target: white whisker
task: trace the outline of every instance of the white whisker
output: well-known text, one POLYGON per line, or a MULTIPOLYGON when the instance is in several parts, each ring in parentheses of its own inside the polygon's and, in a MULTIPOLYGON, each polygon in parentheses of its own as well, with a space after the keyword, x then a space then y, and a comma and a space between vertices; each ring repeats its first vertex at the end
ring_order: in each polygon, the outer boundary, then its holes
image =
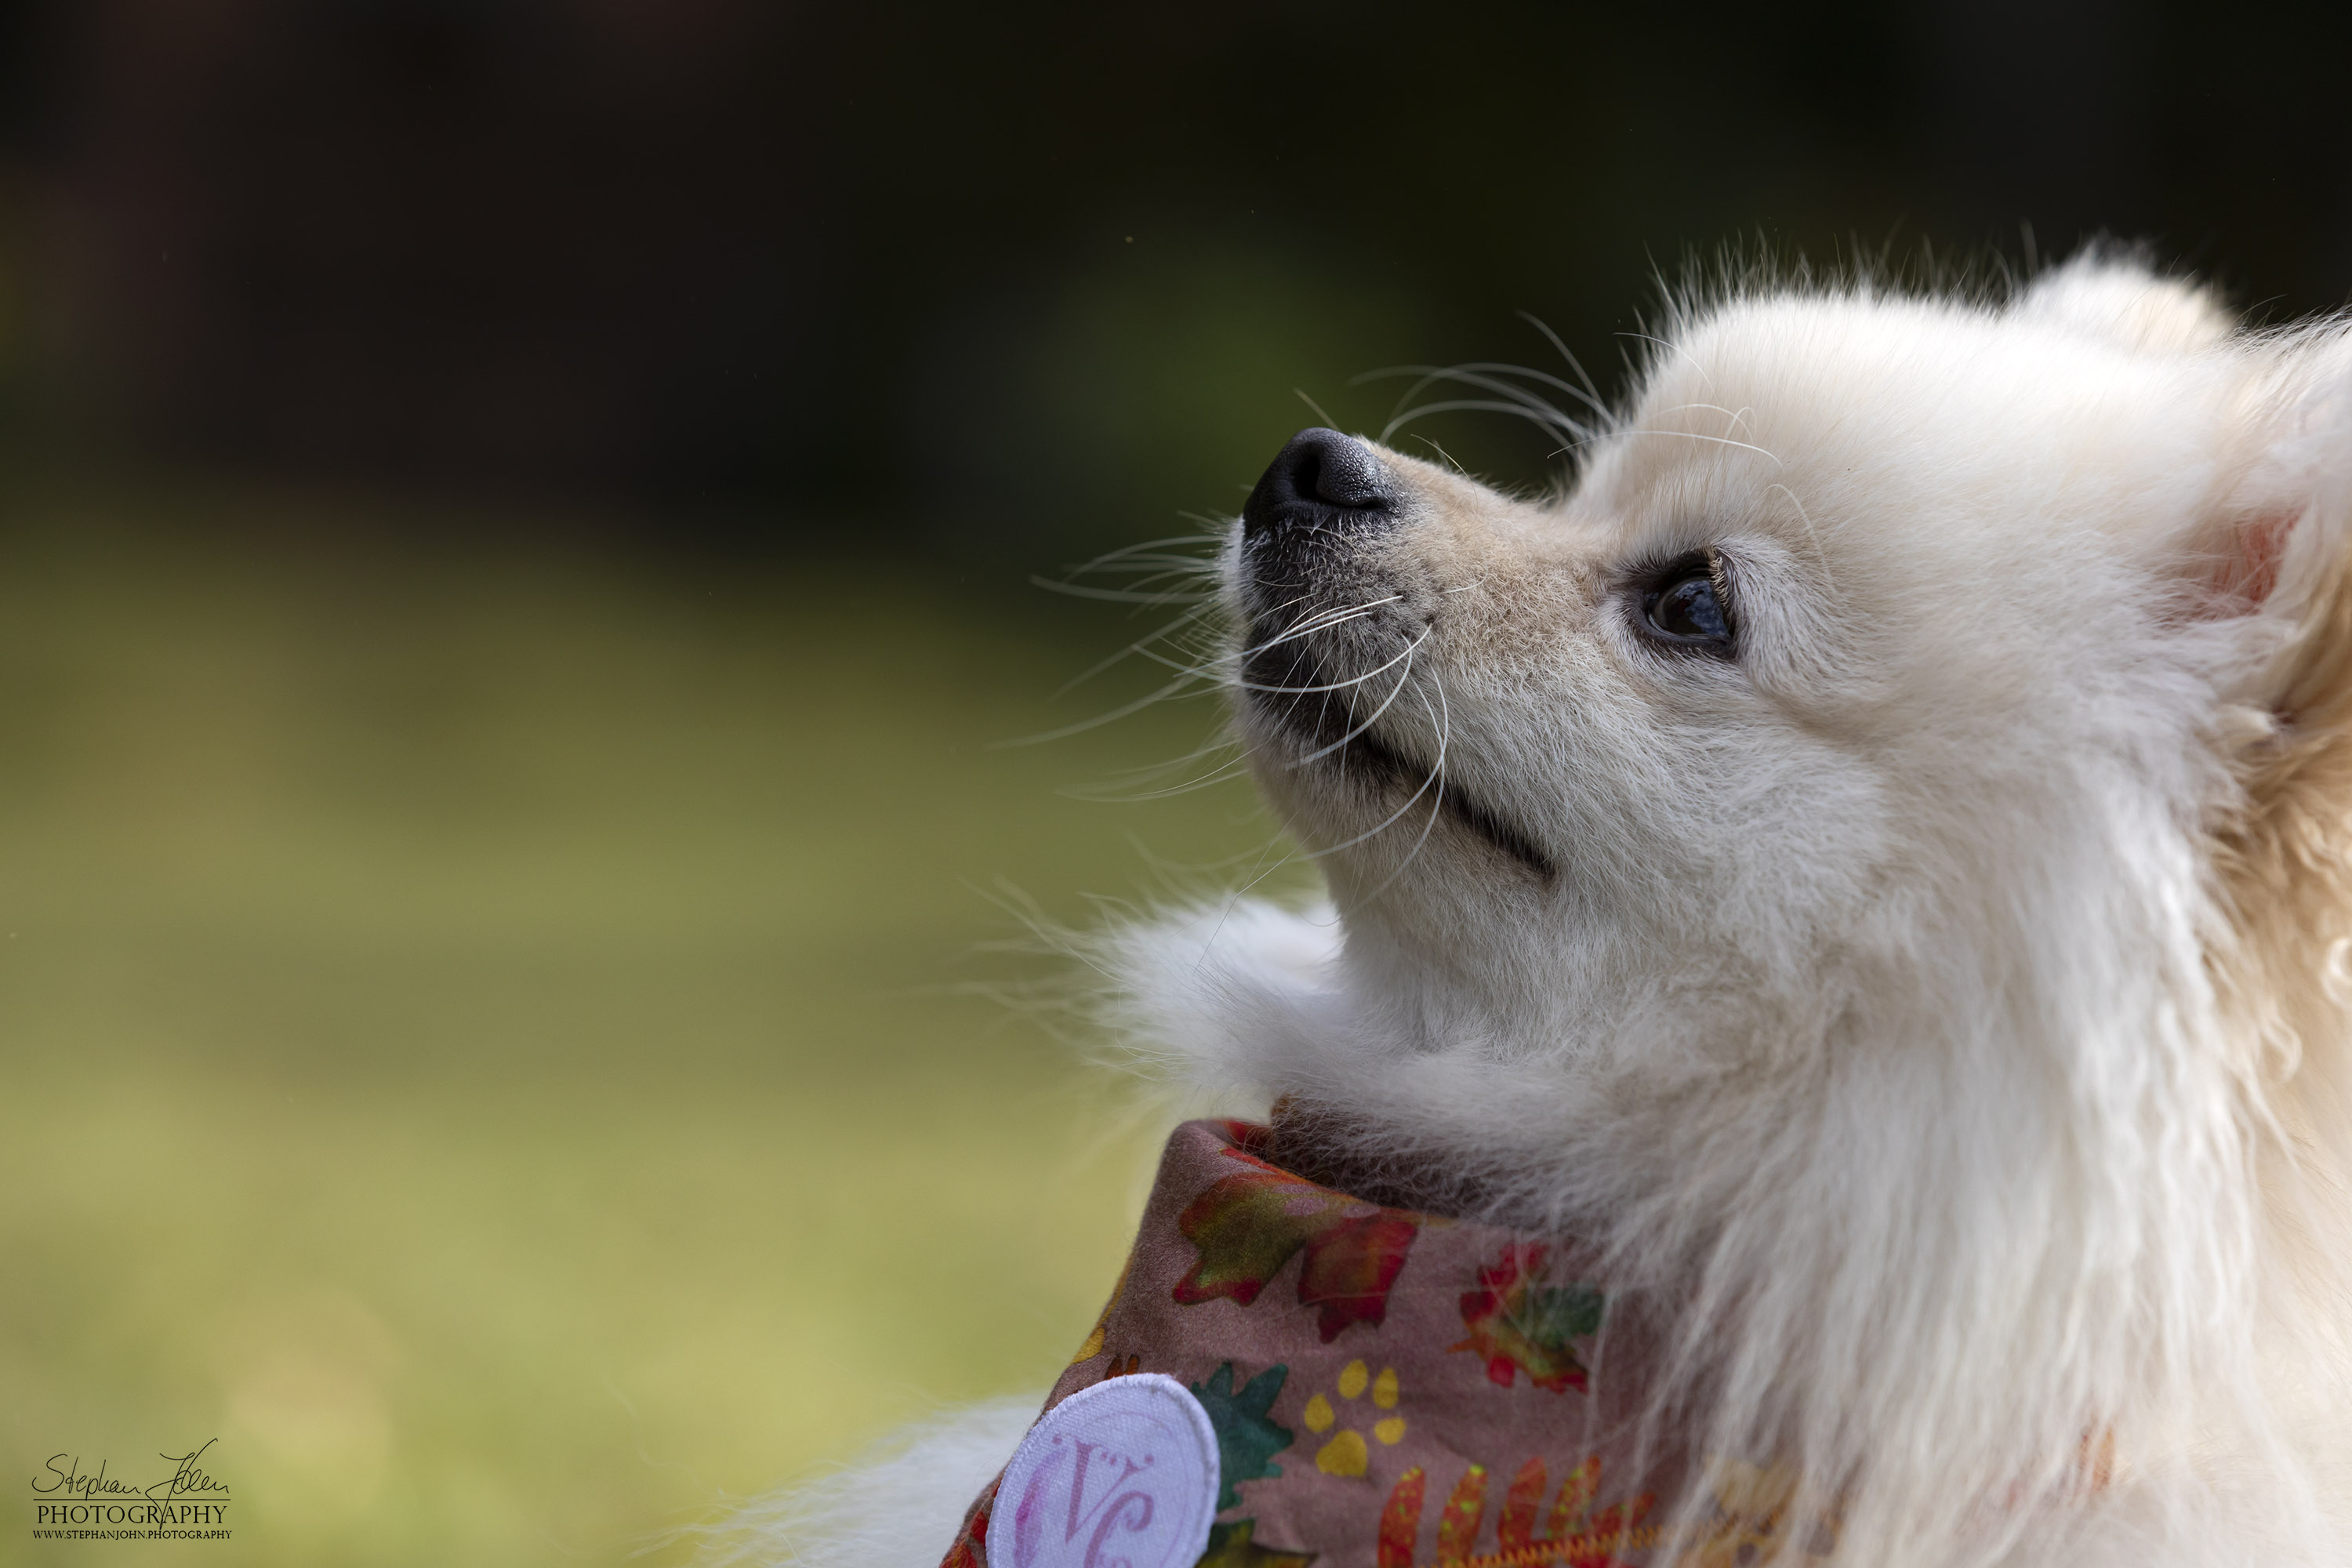
MULTIPOLYGON (((1622 436, 1632 436, 1683 438, 1733 447, 1755 452, 1767 458, 1780 467, 1785 468, 1786 464, 1769 450, 1750 443, 1691 432, 1642 428, 1630 428, 1608 433, 1606 437, 1593 439, 1612 438, 1622 436)), ((1576 445, 1586 445, 1590 442, 1580 442, 1576 445)))
MULTIPOLYGON (((1339 740, 1293 760, 1290 765, 1295 768, 1307 764, 1343 748, 1349 742, 1366 732, 1376 723, 1409 683, 1411 669, 1410 658, 1429 633, 1425 631, 1401 656, 1408 662, 1400 673, 1396 686, 1371 716, 1347 732, 1339 740)), ((1327 690, 1336 688, 1322 688, 1327 690)))
POLYGON ((1358 382, 1412 374, 1420 378, 1399 400, 1402 405, 1437 382, 1450 380, 1492 391, 1540 406, 1558 419, 1568 420, 1569 416, 1507 378, 1521 377, 1549 386, 1588 405, 1593 412, 1606 417, 1610 412, 1596 394, 1539 370, 1497 362, 1468 362, 1452 366, 1400 366, 1370 373, 1357 378, 1358 382))
POLYGON ((1105 602, 1151 605, 1200 604, 1213 600, 1213 594, 1098 588, 1034 576, 1030 581, 1034 586, 1068 597, 1105 602))
POLYGON ((1515 403, 1474 399, 1450 399, 1415 406, 1392 417, 1383 428, 1378 439, 1385 443, 1391 438, 1395 432, 1414 421, 1430 415, 1452 412, 1484 412, 1503 414, 1520 418, 1549 432, 1573 435, 1580 445, 1596 438, 1585 426, 1559 417, 1542 416, 1515 403))
POLYGON ((1687 360, 1712 389, 1712 377, 1698 361, 1678 343, 1651 334, 1640 332, 1619 332, 1619 336, 1653 342, 1687 360))
POLYGON ((1787 485, 1777 482, 1769 488, 1766 494, 1776 489, 1787 496, 1798 511, 1814 550, 1818 564, 1822 572, 1824 584, 1833 596, 1836 592, 1834 581, 1828 558, 1820 539, 1819 534, 1801 501, 1787 485))
POLYGON ((1606 417, 1608 410, 1596 387, 1579 359, 1568 348, 1557 333, 1542 320, 1525 310, 1515 312, 1542 333, 1574 373, 1587 395, 1590 405, 1606 417))
POLYGON ((1196 689, 1201 691, 1213 690, 1197 673, 1188 673, 1140 698, 1090 719, 1046 731, 1013 739, 991 742, 991 750, 1038 744, 1079 733, 1124 718, 1159 702, 1196 689))
POLYGON ((1358 687, 1402 661, 1410 659, 1414 651, 1430 634, 1429 628, 1424 628, 1421 635, 1398 654, 1362 674, 1342 680, 1319 685, 1301 687, 1273 686, 1238 680, 1234 683, 1234 689, 1268 694, 1301 696, 1319 692, 1341 691, 1358 687))
MULTIPOLYGON (((1423 787, 1426 789, 1433 781, 1436 787, 1428 819, 1406 857, 1367 898, 1367 902, 1379 898, 1409 868, 1422 851, 1443 811, 1444 800, 1444 767, 1450 733, 1450 714, 1441 680, 1433 673, 1430 680, 1437 694, 1437 709, 1430 714, 1437 727, 1438 741, 1436 756, 1423 787)), ((1429 699, 1417 690, 1416 695, 1421 697, 1426 712, 1429 709, 1429 699)))
POLYGON ((1149 645, 1176 631, 1187 624, 1197 620, 1213 606, 1200 604, 1150 634, 1096 664, 1067 681, 1053 694, 1057 698, 1066 695, 1079 685, 1106 671, 1130 656, 1140 655, 1150 658, 1149 645))
POLYGON ((1261 652, 1287 641, 1370 615, 1381 606, 1402 601, 1402 595, 1391 595, 1337 611, 1324 612, 1266 641, 1244 649, 1244 655, 1261 652))
POLYGON ((1433 787, 1441 787, 1439 772, 1433 767, 1415 792, 1392 814, 1372 828, 1353 837, 1308 853, 1304 858, 1318 859, 1365 842, 1383 832, 1398 821, 1433 787))

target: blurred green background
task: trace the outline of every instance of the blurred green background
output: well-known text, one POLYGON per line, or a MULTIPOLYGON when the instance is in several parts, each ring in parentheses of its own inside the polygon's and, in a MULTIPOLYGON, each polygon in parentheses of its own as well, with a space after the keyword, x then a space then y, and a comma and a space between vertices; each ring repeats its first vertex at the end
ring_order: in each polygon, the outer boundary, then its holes
MULTIPOLYGON (((726 0, 0 0, 0 1563, 522 1564, 688 1560, 674 1532, 948 1402, 1042 1386, 1087 1328, 1122 1253, 1161 1114, 1092 1068, 1084 1025, 1046 1006, 1066 966, 1017 952, 1025 911, 1082 928, 1176 889, 1234 886, 1283 851, 1244 786, 1104 805, 1086 786, 1191 752, 1215 731, 1207 703, 1171 704, 1037 747, 999 744, 1114 709, 1152 683, 1148 666, 1061 688, 1151 623, 1032 587, 1076 559, 1228 515, 1284 437, 1310 421, 1378 430, 1411 363, 1560 363, 1534 314, 1611 389, 1662 283, 1721 254, 1990 273, 2031 268, 2104 232, 2215 279, 2261 320, 2336 307, 2352 278, 2352 133, 2340 111, 2341 8, 1987 0, 1780 7, 1207 0, 1195 5, 817 5, 726 0), (35 1542, 27 1484, 55 1453, 125 1476, 203 1440, 236 1498, 232 1542, 35 1542)), ((1463 412, 1412 431, 1507 484, 1559 471, 1540 433, 1463 412)))
POLYGON ((211 497, 240 521, 195 542, 173 495, 75 485, 8 497, 20 526, 0 560, 0 1005, 9 1091, 0 1101, 0 1422, 16 1467, 5 1558, 28 1552, 25 1484, 58 1451, 145 1481, 159 1449, 217 1436, 212 1469, 233 1485, 233 1542, 32 1542, 30 1561, 502 1563, 621 1560, 666 1528, 835 1458, 937 1404, 1050 1382, 1108 1289, 1150 1146, 1148 1114, 1085 1072, 1054 1019, 977 993, 1046 990, 1058 968, 972 948, 1024 935, 1016 909, 1090 920, 1082 894, 1183 879, 1130 847, 1139 825, 1170 862, 1207 860, 1266 843, 1244 791, 1204 791, 1147 817, 1056 791, 1200 744, 1215 719, 1201 703, 1044 749, 995 744, 1090 711, 1050 696, 1097 643, 1064 616, 862 570, 683 565, 467 543, 421 555, 380 533, 318 548, 321 523, 364 530, 330 500, 235 489, 211 497))

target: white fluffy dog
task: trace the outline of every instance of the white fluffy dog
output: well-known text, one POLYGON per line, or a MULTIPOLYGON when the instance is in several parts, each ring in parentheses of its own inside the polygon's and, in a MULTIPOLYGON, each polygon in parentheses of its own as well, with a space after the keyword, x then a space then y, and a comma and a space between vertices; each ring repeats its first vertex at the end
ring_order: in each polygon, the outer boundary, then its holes
MULTIPOLYGON (((1221 557, 1237 722, 1262 786, 1326 870, 1338 921, 1245 905, 1117 937, 1128 1026, 1148 1060, 1223 1096, 1283 1097, 1339 1169, 1416 1206, 1590 1239, 1671 1323, 1679 1357, 1656 1409, 1709 1451, 1769 1456, 1805 1504, 1842 1519, 1842 1563, 2296 1563, 2351 1561, 2352 1018, 2352 342, 2342 321, 2242 332, 2204 291, 2095 254, 2000 300, 1904 296, 1860 286, 1732 289, 1662 327, 1631 407, 1590 431, 1572 485, 1533 501, 1334 431, 1306 431, 1276 459, 1221 557)), ((931 1568, 1034 1405, 949 1429, 833 1493, 866 1534, 797 1549, 829 1568, 931 1568)))

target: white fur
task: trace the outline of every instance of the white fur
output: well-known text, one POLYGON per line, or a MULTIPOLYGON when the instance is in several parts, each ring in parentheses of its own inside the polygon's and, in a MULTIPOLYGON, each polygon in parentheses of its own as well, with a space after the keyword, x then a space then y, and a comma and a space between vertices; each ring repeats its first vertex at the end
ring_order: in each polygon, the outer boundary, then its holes
POLYGON ((969 1506, 996 1476, 1037 1414, 1043 1398, 1019 1397, 987 1402, 947 1414, 905 1433, 878 1455, 803 1485, 780 1490, 744 1507, 707 1537, 701 1561, 710 1568, 748 1568, 777 1564, 826 1568, 936 1567, 961 1527, 969 1506))
MULTIPOLYGON (((1523 501, 1392 451, 1380 454, 1406 500, 1399 525, 1323 560, 1308 594, 1269 589, 1240 534, 1227 552, 1227 596, 1244 640, 1386 595, 1391 602, 1307 637, 1326 673, 1355 679, 1353 714, 1429 780, 1370 781, 1302 735, 1297 695, 1244 690, 1236 708, 1261 784, 1325 867, 1338 919, 1220 905, 1111 938, 1130 1039, 1148 1066, 1239 1100, 1291 1094, 1358 1118, 1364 1152, 1448 1170, 1487 1218, 1576 1232, 1609 1249, 1621 1281, 1677 1323, 1682 1354, 1654 1407, 1711 1451, 1790 1463, 1863 1564, 2352 1562, 2352 1384, 2345 1364, 2352 1043, 2330 974, 2276 946, 2233 879, 2226 825, 2259 810, 2263 747, 2315 743, 2281 708, 2352 567, 2352 356, 2340 323, 2238 336, 2207 295, 2091 256, 2006 301, 1754 287, 1675 311, 1627 415, 1597 436, 1560 495, 1523 501), (1661 656, 1628 609, 1627 568, 1707 548, 1727 560, 1740 633, 1737 659, 1661 656), (1474 800, 1558 867, 1540 879, 1437 796, 1474 800), (2084 1438, 2115 1435, 2116 1483, 2083 1496, 2084 1438), (2267 524, 2284 543, 2273 589, 2259 558, 2267 524)), ((2277 875, 2342 864, 2350 799, 2323 804, 2277 875)), ((830 1559, 883 1567, 935 1563, 951 1530, 830 1559)), ((2302 896, 2334 932, 2343 900, 2302 896)))

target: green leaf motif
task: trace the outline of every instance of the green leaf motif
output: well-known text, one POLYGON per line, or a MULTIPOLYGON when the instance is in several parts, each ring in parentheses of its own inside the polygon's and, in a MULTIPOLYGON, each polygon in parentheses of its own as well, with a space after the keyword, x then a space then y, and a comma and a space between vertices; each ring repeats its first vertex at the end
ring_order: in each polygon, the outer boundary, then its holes
POLYGON ((1529 1289, 1526 1310, 1526 1331, 1529 1339, 1539 1344, 1557 1347, 1572 1338, 1596 1333, 1602 1321, 1604 1300, 1602 1293, 1591 1288, 1575 1286, 1529 1289))
POLYGON ((1287 1378, 1287 1364, 1276 1364, 1255 1376, 1236 1391, 1234 1364, 1227 1361, 1202 1384, 1190 1387, 1210 1418, 1217 1440, 1222 1484, 1216 1505, 1219 1511, 1239 1504, 1239 1482, 1280 1477, 1282 1471, 1271 1457, 1293 1444, 1295 1434, 1270 1420, 1267 1414, 1287 1378))

